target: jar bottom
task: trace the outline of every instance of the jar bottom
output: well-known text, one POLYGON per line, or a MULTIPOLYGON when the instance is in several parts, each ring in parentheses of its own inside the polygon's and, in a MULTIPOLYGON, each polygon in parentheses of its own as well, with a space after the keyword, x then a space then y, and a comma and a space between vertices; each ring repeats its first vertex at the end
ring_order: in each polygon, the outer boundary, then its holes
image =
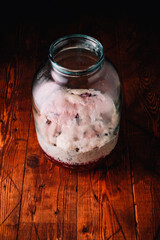
POLYGON ((61 162, 55 159, 50 156, 42 149, 42 151, 47 160, 51 161, 54 164, 60 167, 62 167, 66 169, 80 171, 86 171, 101 167, 104 165, 105 165, 106 159, 106 157, 103 157, 91 162, 89 162, 85 164, 84 163, 78 164, 70 164, 63 162, 61 162))

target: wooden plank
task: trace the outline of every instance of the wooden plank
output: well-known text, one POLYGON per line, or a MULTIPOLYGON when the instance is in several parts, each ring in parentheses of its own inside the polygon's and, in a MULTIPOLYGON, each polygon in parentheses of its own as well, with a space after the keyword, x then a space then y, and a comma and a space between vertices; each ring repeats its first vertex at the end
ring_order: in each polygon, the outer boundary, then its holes
POLYGON ((23 192, 19 230, 18 239, 20 239, 24 232, 30 232, 31 239, 46 239, 45 236, 50 236, 48 235, 53 234, 53 239, 76 239, 77 229, 76 222, 77 224, 77 173, 66 170, 53 165, 50 161, 46 159, 43 153, 38 144, 35 131, 33 117, 31 121, 28 145, 27 158, 25 170, 25 174, 23 192), (53 229, 53 233, 51 233, 51 229, 53 229))
MULTIPOLYGON (((18 52, 15 52, 11 54, 9 59, 3 59, 5 60, 3 64, 1 62, 1 73, 0 77, 1 91, 0 112, 1 114, 0 119, 1 133, 0 137, 1 171, 1 185, 0 189, 1 193, 0 230, 0 235, 2 239, 16 239, 19 220, 19 214, 21 201, 22 187, 23 183, 24 167, 26 152, 31 109, 30 100, 30 85, 34 71, 34 69, 30 67, 30 59, 21 59, 21 53, 22 32, 18 30, 20 26, 16 26, 14 29, 18 36, 10 35, 6 30, 5 36, 8 42, 15 45, 19 44, 18 52)), ((25 43, 23 43, 23 47, 25 47, 25 43)))
POLYGON ((131 124, 130 129, 131 129, 130 134, 130 150, 132 157, 133 172, 132 173, 132 179, 134 190, 134 195, 135 209, 137 225, 137 233, 138 239, 159 239, 160 208, 160 192, 159 169, 160 156, 159 143, 157 140, 153 139, 144 132, 131 124), (145 143, 145 150, 144 147, 144 141, 145 143), (138 140, 137 138, 138 133, 138 140))
POLYGON ((9 236, 14 239, 14 234, 16 234, 18 222, 17 212, 20 207, 21 195, 22 184, 23 178, 24 162, 25 158, 28 134, 29 119, 30 119, 29 101, 24 91, 22 93, 22 90, 18 91, 18 88, 22 89, 21 85, 20 70, 22 66, 15 58, 15 62, 7 65, 6 73, 3 77, 2 81, 7 80, 7 88, 6 92, 5 101, 3 104, 1 115, 1 176, 1 210, 0 223, 1 231, 9 236), (12 213, 15 217, 16 220, 12 221, 12 213), (10 230, 10 224, 11 226, 11 233, 10 230), (18 170, 19 174, 16 174, 18 170))
MULTIPOLYGON (((160 143, 159 139, 160 133, 159 128, 160 114, 159 116, 160 105, 160 101, 157 93, 156 95, 157 89, 152 88, 154 83, 153 79, 157 82, 157 81, 154 77, 156 74, 156 69, 154 69, 154 75, 153 77, 153 72, 150 71, 151 66, 145 66, 149 72, 144 75, 140 74, 139 78, 135 79, 133 86, 138 96, 141 101, 140 105, 135 104, 139 112, 141 112, 141 117, 139 121, 136 121, 136 125, 133 121, 129 121, 128 127, 129 131, 129 136, 130 152, 132 159, 133 170, 132 175, 132 179, 134 186, 134 194, 137 219, 137 235, 139 239, 158 239, 160 236, 159 227, 160 217, 160 183, 159 179, 160 173, 159 169, 160 155, 160 143), (143 119, 145 119, 145 124, 143 124, 143 119), (149 79, 146 75, 149 74, 149 79)), ((153 71, 154 66, 152 66, 152 71, 153 71)), ((143 64, 145 65, 145 60, 143 64)))
POLYGON ((129 150, 129 154, 131 161, 131 166, 132 172, 131 177, 133 189, 133 194, 135 211, 136 231, 137 239, 160 239, 160 201, 159 162, 160 150, 159 145, 160 127, 159 123, 160 119, 159 110, 160 112, 160 106, 159 91, 160 87, 159 82, 159 68, 157 68, 159 60, 160 47, 157 43, 156 39, 156 35, 154 35, 152 30, 141 23, 141 25, 136 25, 128 22, 124 29, 124 24, 119 27, 121 39, 120 40, 120 44, 123 72, 123 78, 125 82, 124 91, 126 96, 127 116, 126 114, 127 122, 127 126, 129 150), (132 41, 128 40, 130 35, 130 37, 132 36, 132 41))

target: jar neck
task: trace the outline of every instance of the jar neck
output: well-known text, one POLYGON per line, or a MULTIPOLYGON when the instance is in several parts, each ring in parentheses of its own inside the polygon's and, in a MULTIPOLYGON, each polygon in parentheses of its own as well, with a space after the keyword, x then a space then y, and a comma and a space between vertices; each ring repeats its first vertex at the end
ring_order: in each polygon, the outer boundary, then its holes
POLYGON ((104 54, 103 47, 100 42, 96 40, 97 39, 85 35, 79 34, 75 34, 73 35, 69 35, 65 37, 59 39, 53 43, 51 45, 49 51, 49 59, 53 70, 60 72, 62 74, 72 76, 82 76, 91 74, 101 68, 102 65, 104 61, 104 54))

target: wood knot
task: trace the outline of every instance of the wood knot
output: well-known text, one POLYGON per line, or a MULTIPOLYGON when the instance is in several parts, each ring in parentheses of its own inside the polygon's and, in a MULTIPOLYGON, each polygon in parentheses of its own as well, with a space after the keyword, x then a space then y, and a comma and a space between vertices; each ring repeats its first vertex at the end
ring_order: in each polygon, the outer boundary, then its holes
POLYGON ((43 184, 41 184, 38 186, 39 190, 41 190, 45 188, 45 184, 41 183, 43 184))
POLYGON ((60 212, 58 208, 57 209, 54 213, 56 215, 60 214, 58 213, 60 212))
POLYGON ((31 154, 28 158, 27 156, 27 166, 31 168, 37 168, 39 165, 39 156, 34 154, 32 156, 31 154))
POLYGON ((85 226, 83 226, 82 232, 85 233, 87 233, 88 232, 88 228, 85 226))
POLYGON ((15 112, 12 119, 12 121, 17 121, 17 118, 15 112))

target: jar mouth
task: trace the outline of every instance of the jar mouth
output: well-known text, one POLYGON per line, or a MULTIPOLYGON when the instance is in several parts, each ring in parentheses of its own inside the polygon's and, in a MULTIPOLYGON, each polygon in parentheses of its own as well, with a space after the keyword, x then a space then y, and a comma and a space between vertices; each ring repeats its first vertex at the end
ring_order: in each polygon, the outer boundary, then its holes
POLYGON ((68 35, 59 39, 52 43, 49 49, 49 59, 51 63, 53 69, 54 69, 64 74, 73 76, 86 75, 91 73, 99 69, 101 66, 104 60, 104 52, 102 44, 99 41, 92 37, 82 34, 71 34, 73 35, 68 35))

